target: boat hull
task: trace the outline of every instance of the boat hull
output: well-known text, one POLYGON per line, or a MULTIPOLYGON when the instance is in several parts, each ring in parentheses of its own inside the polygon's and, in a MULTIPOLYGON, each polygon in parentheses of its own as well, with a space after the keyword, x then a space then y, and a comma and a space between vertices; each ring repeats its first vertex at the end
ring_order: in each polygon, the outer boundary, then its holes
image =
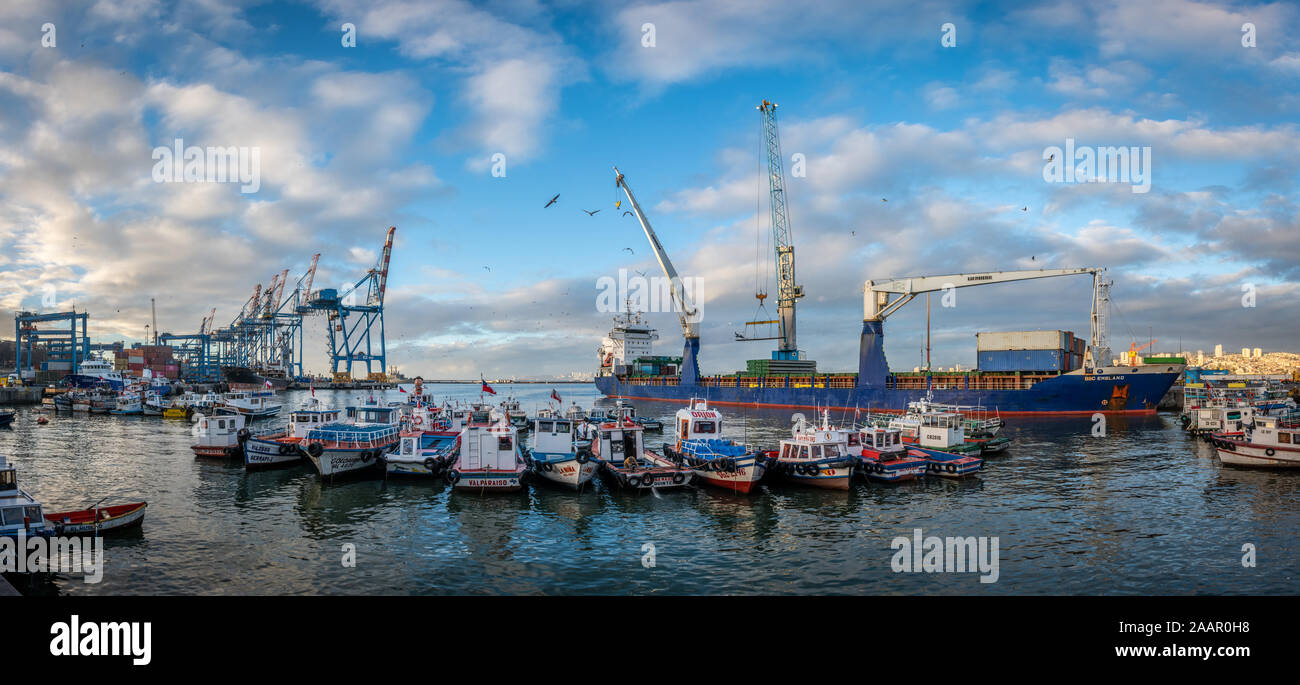
POLYGON ((383 463, 383 459, 372 456, 376 449, 341 449, 327 448, 322 451, 318 457, 308 454, 307 458, 320 476, 325 477, 334 477, 346 475, 360 475, 379 470, 383 463))
POLYGON ((839 490, 849 490, 855 467, 850 466, 834 466, 812 465, 791 461, 777 461, 781 466, 781 476, 783 480, 791 483, 826 489, 839 490))
POLYGON ((534 472, 543 479, 575 490, 590 481, 599 468, 595 460, 590 460, 585 463, 581 463, 575 458, 556 460, 552 459, 544 460, 534 460, 533 467, 534 472))
MULTIPOLYGON (((1107 370, 1105 374, 1086 374, 1076 371, 1049 378, 1022 390, 933 389, 929 392, 931 400, 936 403, 983 407, 1003 415, 1090 414, 1098 412, 1116 414, 1154 414, 1160 402, 1181 371, 1179 366, 1168 372, 1143 369, 1136 373, 1122 367, 1107 370)), ((679 402, 706 395, 711 404, 777 408, 851 410, 869 407, 874 412, 905 412, 909 403, 926 399, 926 389, 894 390, 876 387, 830 388, 762 387, 722 387, 710 385, 656 385, 626 382, 615 376, 596 376, 595 384, 599 391, 608 397, 679 402)))
POLYGON ((246 470, 255 470, 282 467, 300 463, 303 457, 302 451, 296 442, 284 441, 261 438, 250 438, 243 445, 244 463, 246 470))
POLYGON ((473 470, 463 471, 456 469, 457 477, 453 484, 454 489, 479 493, 496 492, 519 492, 522 488, 522 482, 523 470, 506 471, 488 470, 473 470))
POLYGON ((215 446, 194 445, 191 448, 197 457, 219 459, 238 459, 242 455, 238 445, 215 446))
POLYGON ((882 461, 874 458, 863 457, 862 470, 867 479, 884 482, 898 482, 917 479, 926 475, 929 470, 927 460, 917 458, 886 460, 882 461))
POLYGON ((144 502, 69 512, 45 514, 45 518, 52 524, 59 535, 94 535, 125 530, 141 526, 147 506, 144 502))
POLYGON ((1216 452, 1221 462, 1226 465, 1265 468, 1300 468, 1300 448, 1290 448, 1279 446, 1252 445, 1248 443, 1219 436, 1215 441, 1216 452))
POLYGON ((949 478, 963 478, 977 474, 982 468, 984 460, 978 457, 957 454, 924 447, 913 446, 911 449, 915 452, 923 453, 926 457, 928 464, 928 474, 949 478))

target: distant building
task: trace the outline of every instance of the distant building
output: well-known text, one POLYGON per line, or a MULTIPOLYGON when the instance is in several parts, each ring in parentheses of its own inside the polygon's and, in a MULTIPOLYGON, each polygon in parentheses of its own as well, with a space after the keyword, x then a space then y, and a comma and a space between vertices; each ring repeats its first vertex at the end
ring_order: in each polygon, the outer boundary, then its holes
POLYGON ((1197 365, 1199 366, 1204 365, 1205 361, 1205 356, 1203 350, 1198 350, 1196 355, 1197 365))
POLYGON ((1262 348, 1254 348, 1252 356, 1254 358, 1262 358, 1262 348))
POLYGON ((1241 355, 1244 358, 1248 358, 1250 355, 1250 349, 1248 348, 1242 348, 1241 355))
POLYGON ((1223 357, 1223 349, 1221 344, 1215 346, 1214 351, 1214 357, 1223 357))

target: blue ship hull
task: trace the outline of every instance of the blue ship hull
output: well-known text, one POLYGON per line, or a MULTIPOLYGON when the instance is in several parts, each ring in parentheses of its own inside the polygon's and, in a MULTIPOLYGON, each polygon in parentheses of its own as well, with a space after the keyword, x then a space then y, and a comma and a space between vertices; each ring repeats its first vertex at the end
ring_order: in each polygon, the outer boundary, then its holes
MULTIPOLYGON (((1100 374, 1088 374, 1078 371, 1055 376, 1021 390, 934 389, 930 391, 933 402, 977 406, 1004 414, 1089 414, 1098 413, 1154 414, 1160 402, 1182 371, 1182 366, 1162 367, 1159 371, 1145 368, 1135 374, 1130 367, 1109 367, 1100 374)), ((897 390, 877 387, 830 388, 750 387, 718 387, 710 385, 655 385, 626 382, 614 376, 599 376, 594 380, 597 387, 605 396, 644 400, 686 401, 693 397, 705 398, 714 404, 785 408, 819 408, 903 412, 910 402, 922 399, 928 394, 924 389, 897 390)))

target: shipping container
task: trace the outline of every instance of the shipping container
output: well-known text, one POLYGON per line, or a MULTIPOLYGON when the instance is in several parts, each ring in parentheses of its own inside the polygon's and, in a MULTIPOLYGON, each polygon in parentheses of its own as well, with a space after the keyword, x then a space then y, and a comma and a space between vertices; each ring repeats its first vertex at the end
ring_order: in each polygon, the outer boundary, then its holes
POLYGON ((978 352, 978 371, 1032 371, 1036 372, 1069 371, 1065 350, 987 350, 978 352))
POLYGON ((1072 332, 1059 330, 1042 330, 1038 331, 981 332, 977 334, 977 351, 1022 350, 1067 350, 1071 348, 1072 332))

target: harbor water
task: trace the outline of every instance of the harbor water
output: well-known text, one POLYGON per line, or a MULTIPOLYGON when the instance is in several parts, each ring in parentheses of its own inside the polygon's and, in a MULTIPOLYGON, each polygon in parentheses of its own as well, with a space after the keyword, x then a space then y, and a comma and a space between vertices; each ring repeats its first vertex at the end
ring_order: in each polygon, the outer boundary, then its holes
MULTIPOLYGON (((157 417, 59 414, 40 427, 33 408, 23 407, 11 429, 0 430, 0 450, 17 466, 20 485, 42 501, 47 512, 82 508, 96 502, 148 501, 143 527, 106 540, 103 582, 87 585, 80 576, 58 576, 38 592, 71 595, 108 594, 521 594, 1294 594, 1300 557, 1293 532, 1300 526, 1300 473, 1222 468, 1208 446, 1179 430, 1175 414, 1109 418, 1100 436, 1090 418, 1009 418, 1002 434, 1013 439, 1009 451, 990 457, 981 476, 958 482, 937 478, 892 485, 857 480, 849 491, 826 491, 767 481, 753 494, 741 497, 707 487, 650 494, 624 493, 600 481, 577 493, 533 481, 520 493, 481 496, 449 489, 441 481, 381 479, 323 484, 308 465, 248 474, 239 464, 194 458, 189 423, 157 417), (894 538, 911 538, 917 528, 924 536, 997 538, 999 567, 996 583, 980 583, 980 573, 894 572, 894 538), (1242 565, 1247 544, 1254 547, 1254 566, 1242 565)), ((789 433, 791 411, 723 407, 727 436, 771 448, 789 433)), ((500 385, 494 401, 513 395, 531 415, 556 388, 565 402, 590 407, 598 398, 592 385, 500 385)), ((478 385, 426 385, 438 400, 478 400, 478 385)), ((637 401, 638 414, 669 420, 678 405, 637 401)), ((357 403, 355 391, 316 392, 327 405, 357 403)), ((285 412, 305 400, 307 391, 284 392, 285 412)), ((402 401, 410 396, 388 390, 383 401, 402 401)), ((833 412, 833 423, 854 418, 833 412)), ((664 438, 649 432, 652 447, 664 438)))

